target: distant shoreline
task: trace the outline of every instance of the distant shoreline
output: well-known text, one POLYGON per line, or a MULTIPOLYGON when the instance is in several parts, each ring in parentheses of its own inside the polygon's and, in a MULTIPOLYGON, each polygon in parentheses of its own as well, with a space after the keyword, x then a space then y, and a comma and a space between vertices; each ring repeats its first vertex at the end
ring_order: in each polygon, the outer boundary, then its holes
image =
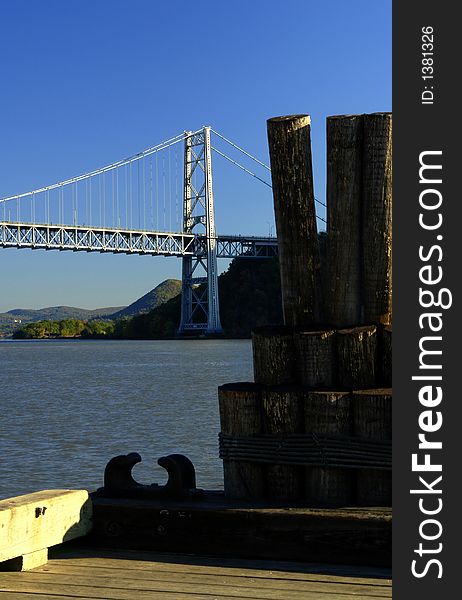
POLYGON ((92 342, 107 341, 113 341, 117 342, 132 341, 148 342, 153 341, 165 341, 212 340, 251 340, 251 336, 228 336, 224 335, 216 336, 207 336, 168 337, 158 338, 126 338, 104 337, 54 337, 32 338, 20 338, 6 337, 0 338, 0 342, 27 342, 60 341, 88 341, 92 342))

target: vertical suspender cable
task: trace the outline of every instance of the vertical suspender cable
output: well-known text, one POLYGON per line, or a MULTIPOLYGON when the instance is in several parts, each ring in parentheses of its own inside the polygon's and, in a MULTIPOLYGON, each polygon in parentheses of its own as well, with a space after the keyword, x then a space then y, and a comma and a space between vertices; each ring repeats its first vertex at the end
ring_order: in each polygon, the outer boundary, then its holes
POLYGON ((89 212, 91 188, 92 179, 89 177, 86 181, 86 185, 85 206, 85 223, 87 223, 89 227, 90 225, 90 217, 89 212))
POLYGON ((180 219, 179 202, 178 187, 179 169, 178 148, 176 145, 175 150, 175 223, 175 229, 181 228, 179 229, 182 230, 180 219))
POLYGON ((169 230, 172 231, 172 187, 171 166, 171 149, 169 146, 168 153, 168 177, 169 199, 169 230))
POLYGON ((116 169, 116 213, 117 227, 120 228, 120 223, 119 204, 119 171, 120 170, 116 169))
POLYGON ((72 214, 72 224, 75 225, 75 185, 77 184, 72 184, 71 188, 71 192, 72 214))
POLYGON ((106 226, 106 186, 105 175, 103 172, 102 176, 103 196, 102 209, 103 207, 103 228, 107 227, 106 226))
POLYGON ((138 221, 137 228, 141 230, 141 209, 140 188, 140 163, 141 162, 137 161, 137 197, 138 217, 138 221))
POLYGON ((145 160, 143 157, 142 162, 142 167, 143 175, 142 173, 143 191, 143 229, 146 230, 146 177, 145 160))
POLYGON ((115 178, 115 173, 116 172, 112 171, 111 178, 111 186, 112 206, 112 227, 115 227, 115 182, 114 184, 115 178))
POLYGON ((129 173, 130 179, 130 227, 132 230, 133 226, 133 202, 132 181, 132 163, 130 163, 129 173))
POLYGON ((128 168, 126 165, 124 174, 125 194, 125 226, 127 229, 129 225, 128 218, 128 168))
POLYGON ((103 192, 101 184, 101 174, 98 178, 98 186, 99 206, 99 226, 103 228, 103 192))
POLYGON ((150 159, 150 222, 149 227, 150 225, 151 230, 154 230, 154 225, 153 220, 154 222, 153 213, 153 190, 152 179, 153 175, 152 168, 152 156, 150 159))
POLYGON ((167 214, 165 202, 166 193, 165 182, 165 156, 163 153, 162 158, 162 175, 163 193, 164 199, 163 197, 164 209, 164 231, 168 230, 167 229, 167 214))
POLYGON ((155 175, 156 195, 156 230, 159 230, 159 196, 158 175, 158 155, 156 152, 155 157, 156 162, 155 171, 155 175))

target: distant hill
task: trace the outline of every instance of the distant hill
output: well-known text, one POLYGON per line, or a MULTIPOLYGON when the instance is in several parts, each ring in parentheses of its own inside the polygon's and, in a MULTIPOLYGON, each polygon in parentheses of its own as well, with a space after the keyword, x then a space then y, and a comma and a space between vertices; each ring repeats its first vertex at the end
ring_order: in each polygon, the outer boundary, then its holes
POLYGON ((168 279, 161 283, 152 290, 131 304, 127 307, 111 307, 92 309, 83 309, 74 307, 60 306, 37 309, 14 309, 4 313, 0 313, 0 337, 10 336, 24 325, 40 321, 62 321, 70 319, 75 319, 81 321, 90 321, 96 319, 115 319, 125 318, 147 313, 155 308, 177 296, 181 291, 181 281, 174 279, 168 279))
POLYGON ((177 296, 181 293, 181 281, 176 279, 167 279, 161 283, 152 290, 136 301, 127 307, 120 310, 110 315, 111 320, 125 317, 132 317, 139 314, 147 313, 155 308, 177 296))
POLYGON ((69 319, 76 319, 82 321, 90 321, 96 319, 108 319, 112 313, 120 311, 122 307, 113 307, 94 309, 93 310, 62 306, 39 309, 14 309, 4 313, 0 313, 0 338, 10 336, 17 330, 23 326, 32 323, 40 321, 59 321, 69 319))
POLYGON ((19 321, 26 322, 34 322, 42 320, 51 320, 55 321, 67 319, 90 320, 96 318, 107 318, 114 313, 120 311, 123 307, 112 307, 93 309, 85 309, 73 307, 60 306, 50 307, 40 309, 14 309, 0 315, 0 321, 9 322, 19 321))

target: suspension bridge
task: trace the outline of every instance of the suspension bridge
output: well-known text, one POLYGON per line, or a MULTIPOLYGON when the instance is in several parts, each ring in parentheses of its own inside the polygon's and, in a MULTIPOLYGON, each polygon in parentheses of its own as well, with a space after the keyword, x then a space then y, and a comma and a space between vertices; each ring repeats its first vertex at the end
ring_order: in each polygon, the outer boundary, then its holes
POLYGON ((212 136, 231 146, 266 173, 271 169, 239 146, 210 127, 204 127, 196 131, 186 131, 144 151, 87 173, 41 188, 0 199, 0 247, 120 253, 135 255, 174 256, 182 258, 182 302, 179 334, 200 330, 208 334, 221 332, 219 304, 217 258, 268 258, 277 255, 277 242, 275 237, 220 235, 216 234, 212 168, 212 151, 267 186, 272 186, 266 179, 212 144, 212 136))

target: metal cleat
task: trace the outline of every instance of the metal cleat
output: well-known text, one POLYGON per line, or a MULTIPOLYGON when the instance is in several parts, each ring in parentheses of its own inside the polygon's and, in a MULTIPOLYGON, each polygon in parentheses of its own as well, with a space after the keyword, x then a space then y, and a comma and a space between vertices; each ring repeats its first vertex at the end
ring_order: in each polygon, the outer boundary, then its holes
POLYGON ((180 454, 173 454, 159 458, 158 465, 165 468, 168 474, 168 481, 164 486, 153 483, 149 485, 140 484, 133 478, 132 470, 135 465, 141 462, 142 458, 139 453, 129 453, 129 454, 116 456, 107 463, 104 475, 104 487, 97 490, 96 495, 106 497, 152 499, 159 498, 185 498, 197 497, 203 495, 203 490, 196 488, 196 480, 194 464, 185 456, 180 454))

